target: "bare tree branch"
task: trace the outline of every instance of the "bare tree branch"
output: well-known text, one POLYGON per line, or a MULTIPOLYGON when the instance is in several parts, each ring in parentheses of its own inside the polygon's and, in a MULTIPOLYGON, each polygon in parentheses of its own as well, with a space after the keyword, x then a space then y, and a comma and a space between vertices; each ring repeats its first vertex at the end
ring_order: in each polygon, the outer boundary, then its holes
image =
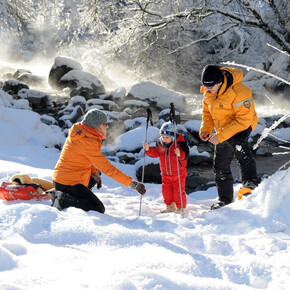
POLYGON ((237 66, 242 67, 248 70, 251 70, 262 73, 263 74, 265 74, 277 79, 289 85, 290 85, 290 82, 273 74, 260 69, 255 68, 250 66, 239 64, 234 63, 236 62, 222 62, 223 64, 237 66))
POLYGON ((213 36, 206 38, 202 38, 187 44, 181 47, 180 47, 173 51, 167 54, 168 55, 176 53, 188 48, 201 42, 208 42, 217 37, 224 34, 225 33, 229 30, 233 28, 234 27, 238 26, 238 24, 234 24, 221 31, 213 35, 213 36))
MULTIPOLYGON (((289 38, 289 37, 284 38, 281 34, 276 32, 268 23, 264 22, 264 21, 259 13, 255 10, 249 7, 247 7, 248 12, 255 17, 256 20, 252 20, 248 17, 249 18, 245 18, 245 16, 240 16, 226 10, 212 8, 208 9, 208 11, 213 12, 215 12, 230 18, 244 24, 245 25, 256 27, 261 29, 267 34, 280 46, 289 53, 290 53, 290 46, 288 42, 285 40, 289 38)), ((288 36, 287 32, 286 31, 285 32, 288 36)))
POLYGON ((280 52, 281 53, 282 53, 290 57, 290 54, 286 53, 288 52, 283 51, 272 45, 267 43, 267 47, 268 46, 280 52))

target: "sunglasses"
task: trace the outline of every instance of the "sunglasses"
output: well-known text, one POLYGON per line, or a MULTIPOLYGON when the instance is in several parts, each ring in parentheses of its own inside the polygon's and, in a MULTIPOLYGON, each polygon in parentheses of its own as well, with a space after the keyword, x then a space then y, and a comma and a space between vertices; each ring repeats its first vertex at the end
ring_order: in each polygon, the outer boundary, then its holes
POLYGON ((207 86, 205 85, 204 84, 205 88, 210 89, 212 89, 215 85, 215 84, 211 86, 207 86))

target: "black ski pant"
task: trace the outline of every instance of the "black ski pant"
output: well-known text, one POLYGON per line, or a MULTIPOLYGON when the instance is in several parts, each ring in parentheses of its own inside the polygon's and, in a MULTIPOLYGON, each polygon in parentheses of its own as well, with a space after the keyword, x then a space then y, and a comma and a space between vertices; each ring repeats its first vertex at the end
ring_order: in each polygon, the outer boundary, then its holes
POLYGON ((215 146, 213 167, 214 171, 216 185, 218 190, 219 200, 224 202, 227 204, 233 202, 233 179, 230 166, 234 155, 236 159, 240 170, 243 187, 247 187, 253 189, 258 185, 258 180, 257 176, 256 165, 251 149, 249 146, 248 141, 249 136, 252 130, 251 126, 245 130, 238 133, 229 139, 215 146))
POLYGON ((77 184, 72 186, 68 185, 64 185, 53 181, 54 187, 57 191, 62 191, 60 192, 68 194, 61 197, 59 197, 58 206, 60 210, 72 206, 77 207, 82 209, 86 211, 93 210, 103 213, 105 212, 105 208, 103 204, 95 194, 91 190, 94 186, 96 184, 93 178, 91 178, 88 187, 81 184, 77 184))

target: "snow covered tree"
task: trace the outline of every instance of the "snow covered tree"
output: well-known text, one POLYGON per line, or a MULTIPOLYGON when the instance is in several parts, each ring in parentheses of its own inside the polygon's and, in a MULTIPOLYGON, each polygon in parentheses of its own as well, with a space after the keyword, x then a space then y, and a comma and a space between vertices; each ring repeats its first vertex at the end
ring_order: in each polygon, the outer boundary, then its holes
POLYGON ((217 63, 228 60, 236 60, 243 63, 250 61, 249 65, 262 62, 269 57, 270 52, 266 42, 278 46, 285 52, 290 53, 289 10, 290 2, 286 0, 175 0, 78 0, 74 1, 66 0, 22 0, 0 0, 1 27, 3 31, 10 31, 10 36, 15 33, 21 37, 19 42, 24 49, 32 51, 42 51, 49 55, 56 50, 59 54, 68 47, 83 47, 92 52, 98 50, 110 60, 123 62, 151 79, 160 82, 165 79, 167 83, 174 84, 175 89, 181 89, 191 88, 193 83, 198 88, 200 71, 204 64, 212 62, 217 63))
POLYGON ((204 0, 181 0, 177 1, 173 4, 171 0, 132 0, 127 2, 128 9, 133 13, 131 26, 137 28, 143 32, 142 36, 146 37, 153 44, 158 38, 162 36, 164 31, 169 29, 175 32, 175 37, 170 41, 177 41, 176 47, 169 47, 173 53, 183 49, 201 42, 208 42, 213 39, 236 27, 253 27, 264 32, 285 51, 290 53, 290 33, 289 22, 290 18, 289 13, 290 5, 289 1, 281 0, 230 0, 226 1, 204 0), (177 44, 181 33, 188 36, 191 41, 183 45, 177 44), (200 28, 205 31, 202 38, 200 34, 195 35, 200 28), (206 21, 207 29, 205 29, 204 22, 206 21), (132 22, 135 21, 135 26, 132 22))
POLYGON ((257 1, 247 0, 230 0, 226 2, 223 0, 223 7, 212 8, 206 9, 206 11, 223 15, 232 21, 241 25, 246 26, 253 27, 263 31, 266 34, 281 47, 281 49, 289 53, 290 55, 290 29, 289 25, 290 15, 289 17, 290 2, 283 0, 261 0, 257 1))
POLYGON ((181 0, 177 1, 163 0, 128 0, 122 2, 120 16, 115 22, 115 30, 107 30, 104 48, 113 56, 130 65, 141 69, 143 73, 148 69, 148 76, 155 80, 166 79, 170 82, 178 80, 177 89, 189 86, 193 83, 199 83, 200 70, 203 65, 210 62, 218 63, 229 59, 234 60, 238 58, 242 62, 249 61, 249 55, 256 55, 256 57, 250 58, 251 64, 261 62, 269 56, 269 50, 265 43, 276 43, 285 51, 289 52, 289 29, 287 25, 289 18, 288 13, 289 1, 279 0, 275 1, 259 0, 254 1, 238 0, 221 1, 207 0, 181 0))
POLYGON ((5 39, 5 44, 11 45, 12 49, 12 55, 20 46, 24 49, 30 50, 33 49, 33 40, 36 36, 33 29, 32 30, 31 20, 35 18, 36 10, 32 9, 33 5, 33 1, 29 0, 23 1, 12 0, 10 1, 4 0, 0 0, 0 15, 1 19, 0 28, 1 33, 0 34, 1 38, 5 39), (14 46, 17 49, 13 50, 14 46))

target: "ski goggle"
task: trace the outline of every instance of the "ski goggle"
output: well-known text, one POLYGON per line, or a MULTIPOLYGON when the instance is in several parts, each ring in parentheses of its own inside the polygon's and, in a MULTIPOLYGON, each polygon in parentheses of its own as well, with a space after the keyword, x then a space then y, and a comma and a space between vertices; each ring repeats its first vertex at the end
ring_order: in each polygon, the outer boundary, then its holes
POLYGON ((174 137, 175 133, 171 131, 161 130, 160 133, 162 135, 168 135, 174 137))

